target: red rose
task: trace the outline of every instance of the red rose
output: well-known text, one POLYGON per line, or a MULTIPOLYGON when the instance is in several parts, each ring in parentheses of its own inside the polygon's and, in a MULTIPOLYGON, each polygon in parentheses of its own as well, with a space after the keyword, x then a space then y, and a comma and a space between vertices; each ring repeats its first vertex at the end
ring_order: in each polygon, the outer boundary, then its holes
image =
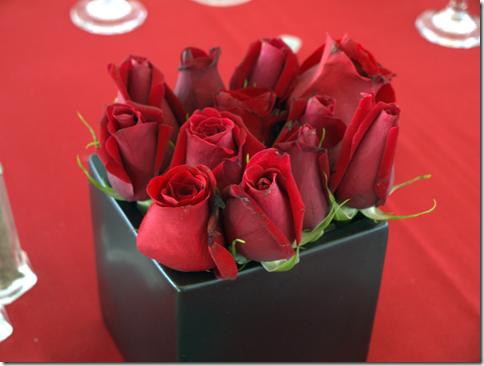
POLYGON ((398 122, 400 115, 400 110, 394 103, 388 104, 381 102, 376 103, 373 93, 363 97, 342 141, 341 149, 330 180, 330 188, 339 202, 349 199, 345 206, 360 209, 382 206, 389 194, 393 184, 393 166, 399 128, 398 122))
POLYGON ((241 117, 248 130, 260 141, 267 146, 271 146, 275 137, 275 128, 277 123, 287 118, 287 112, 281 112, 274 109, 277 97, 277 95, 271 90, 258 87, 249 87, 231 91, 225 90, 221 90, 215 94, 214 99, 215 108, 220 111, 227 111, 232 113, 241 117))
POLYGON ((334 148, 342 139, 347 126, 342 120, 335 118, 333 113, 335 104, 334 99, 324 96, 315 95, 313 97, 295 100, 291 105, 287 122, 281 131, 276 142, 286 141, 295 131, 297 132, 302 125, 309 125, 316 130, 319 139, 323 138, 323 128, 324 130, 324 138, 321 147, 330 150, 334 148))
POLYGON ((395 98, 390 82, 394 74, 378 65, 372 55, 346 35, 340 41, 336 41, 328 35, 326 43, 317 50, 301 65, 299 77, 296 86, 289 99, 308 98, 315 94, 329 96, 335 100, 335 117, 342 119, 348 126, 361 98, 361 93, 375 92, 377 101, 394 102, 395 98))
POLYGON ((246 86, 255 86, 270 89, 274 91, 279 99, 283 101, 288 98, 295 85, 297 77, 299 66, 296 54, 280 39, 275 38, 255 41, 250 44, 249 49, 243 61, 236 69, 230 83, 230 90, 240 89, 246 86))
POLYGON ((114 190, 122 197, 128 201, 140 201, 149 199, 146 188, 151 178, 161 173, 169 164, 173 151, 169 143, 171 135, 173 142, 178 131, 178 126, 164 123, 161 110, 153 107, 129 104, 116 103, 105 107, 104 114, 100 122, 100 136, 97 154, 104 165, 108 174, 108 178, 114 190))
POLYGON ((108 71, 114 82, 118 90, 118 103, 124 103, 128 100, 138 104, 162 108, 164 121, 171 124, 177 123, 179 125, 183 124, 186 119, 186 111, 181 103, 166 83, 164 75, 159 69, 152 65, 150 61, 144 57, 130 55, 122 63, 120 67, 111 62, 108 66, 108 71))
POLYGON ((153 201, 139 228, 137 240, 137 247, 141 253, 173 269, 187 272, 213 269, 218 278, 235 279, 237 274, 237 267, 232 256, 224 246, 223 235, 219 235, 214 239, 213 230, 216 219, 213 214, 216 181, 210 170, 204 166, 189 167, 185 165, 175 167, 163 175, 153 178, 149 184, 147 190, 153 201))
POLYGON ((172 161, 171 167, 185 164, 191 166, 204 165, 210 168, 213 172, 217 181, 218 188, 222 191, 228 184, 238 184, 241 180, 247 154, 251 156, 265 148, 246 128, 240 117, 228 112, 220 112, 212 108, 207 108, 202 111, 197 110, 181 128, 172 161))
POLYGON ((303 230, 307 230, 312 231, 325 219, 330 210, 330 202, 329 195, 327 191, 329 176, 329 172, 328 155, 326 150, 318 147, 319 143, 319 139, 315 130, 309 125, 305 125, 299 129, 292 132, 294 133, 284 142, 277 143, 274 147, 283 153, 287 153, 290 157, 291 170, 303 202, 305 209, 303 225, 303 230))
POLYGON ((226 206, 224 213, 224 225, 227 238, 230 244, 236 239, 244 240, 236 243, 236 250, 246 258, 257 261, 272 261, 289 258, 296 254, 292 245, 301 241, 304 212, 304 206, 291 170, 290 158, 288 154, 281 155, 275 148, 260 151, 249 160, 241 185, 232 185, 226 188, 225 193, 227 195, 226 206))
POLYGON ((175 89, 175 93, 190 115, 197 109, 203 109, 207 107, 213 107, 213 94, 220 89, 225 88, 218 71, 217 64, 220 54, 220 48, 212 48, 208 54, 199 49, 190 47, 182 51, 178 80, 175 89))

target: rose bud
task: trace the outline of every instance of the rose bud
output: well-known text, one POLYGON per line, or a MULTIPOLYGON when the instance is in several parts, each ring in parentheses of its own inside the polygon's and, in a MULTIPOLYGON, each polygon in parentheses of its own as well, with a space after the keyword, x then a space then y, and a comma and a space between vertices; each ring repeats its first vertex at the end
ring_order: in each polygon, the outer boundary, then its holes
POLYGON ((274 109, 277 97, 275 93, 271 90, 258 87, 248 87, 246 88, 231 91, 225 90, 221 90, 215 94, 214 99, 216 109, 220 111, 227 111, 232 113, 241 117, 248 130, 260 141, 267 146, 271 146, 275 138, 275 128, 277 123, 287 118, 287 112, 274 109))
POLYGON ((299 244, 301 240, 304 214, 304 206, 291 170, 290 156, 286 154, 282 155, 275 149, 271 148, 259 152, 250 159, 240 185, 232 185, 226 188, 226 208, 224 212, 224 226, 227 239, 231 243, 237 239, 236 248, 241 255, 249 259, 261 262, 287 259, 295 255, 293 244, 299 244))
POLYGON ((329 172, 328 155, 326 149, 319 148, 319 139, 314 128, 307 124, 295 131, 286 141, 277 143, 273 146, 283 153, 287 153, 290 157, 291 170, 303 202, 305 209, 303 225, 303 230, 313 231, 326 217, 330 210, 330 202, 329 195, 327 190, 329 178, 329 172))
POLYGON ((171 167, 185 164, 191 166, 204 165, 210 168, 215 176, 218 188, 222 191, 227 185, 240 183, 246 162, 247 155, 252 156, 265 147, 248 131, 240 117, 228 112, 220 112, 212 108, 206 108, 202 111, 197 110, 181 128, 171 164, 171 167))
POLYGON ((353 118, 345 133, 330 182, 330 188, 338 202, 349 200, 345 205, 352 208, 361 209, 380 206, 384 204, 389 194, 393 184, 393 167, 399 128, 398 122, 400 115, 400 110, 394 103, 388 104, 381 102, 376 103, 373 93, 363 97, 353 118))
POLYGON ((333 113, 335 105, 335 101, 331 98, 324 96, 315 95, 313 97, 295 100, 291 105, 289 112, 288 121, 284 126, 279 135, 275 143, 286 141, 289 137, 299 130, 301 126, 308 125, 315 129, 319 140, 323 139, 323 129, 324 131, 324 138, 320 147, 330 150, 334 148, 342 139, 347 126, 342 120, 335 118, 333 113))
POLYGON ((281 102, 288 98, 296 83, 299 66, 296 54, 279 38, 259 40, 251 43, 248 51, 243 61, 236 69, 230 83, 230 90, 240 89, 246 86, 255 86, 270 89, 274 91, 281 102))
POLYGON ((99 147, 96 151, 108 174, 108 178, 114 190, 122 197, 128 201, 141 201, 149 199, 146 188, 150 180, 164 171, 170 162, 173 150, 169 143, 170 137, 175 140, 178 126, 165 123, 160 109, 148 106, 128 104, 117 103, 105 107, 104 114, 100 122, 100 132, 99 147))
POLYGON ((396 101, 390 82, 394 74, 378 65, 373 56, 360 45, 356 43, 346 35, 340 41, 336 41, 328 35, 326 42, 307 59, 301 66, 297 83, 291 95, 290 100, 301 98, 309 98, 315 94, 329 96, 336 101, 334 116, 344 121, 348 126, 361 98, 361 93, 375 92, 376 100, 388 103, 396 101))
POLYGON ((108 71, 118 89, 117 102, 124 103, 127 101, 131 101, 137 104, 153 106, 162 109, 164 121, 173 124, 176 122, 179 126, 184 123, 186 119, 186 113, 185 109, 173 92, 165 82, 164 74, 150 62, 147 58, 143 57, 130 55, 122 63, 120 67, 111 62, 108 66, 108 71))
POLYGON ((143 219, 138 232, 137 243, 138 250, 145 255, 172 269, 189 272, 213 269, 218 278, 235 279, 237 275, 237 267, 232 256, 225 247, 223 235, 213 235, 213 230, 216 225, 217 216, 213 214, 216 181, 210 170, 204 166, 189 167, 185 165, 175 167, 161 176, 153 178, 149 184, 147 190, 153 201, 146 215, 143 219))
POLYGON ((208 107, 213 107, 213 94, 220 89, 225 89, 224 85, 218 71, 217 64, 221 52, 220 48, 212 48, 208 54, 197 48, 190 47, 183 50, 181 57, 181 62, 178 69, 179 71, 178 79, 175 90, 175 94, 184 106, 190 115, 197 109, 202 109, 208 107))

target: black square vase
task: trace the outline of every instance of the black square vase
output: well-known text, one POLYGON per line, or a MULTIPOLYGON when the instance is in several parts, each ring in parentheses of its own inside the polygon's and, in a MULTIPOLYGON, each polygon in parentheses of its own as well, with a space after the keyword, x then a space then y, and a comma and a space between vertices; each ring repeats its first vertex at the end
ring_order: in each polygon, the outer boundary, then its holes
MULTIPOLYGON (((136 230, 143 219, 134 203, 117 202, 90 184, 90 196, 97 271, 101 309, 105 324, 126 361, 186 362, 305 362, 342 361, 349 362, 366 361, 378 297, 388 234, 388 224, 363 218, 324 234, 321 239, 308 245, 300 254, 300 262, 288 272, 269 273, 257 263, 251 263, 241 271, 235 281, 219 280, 210 272, 185 273, 170 269, 141 254, 136 247, 136 230)), ((107 175, 97 156, 90 157, 90 173, 97 180, 107 175)))

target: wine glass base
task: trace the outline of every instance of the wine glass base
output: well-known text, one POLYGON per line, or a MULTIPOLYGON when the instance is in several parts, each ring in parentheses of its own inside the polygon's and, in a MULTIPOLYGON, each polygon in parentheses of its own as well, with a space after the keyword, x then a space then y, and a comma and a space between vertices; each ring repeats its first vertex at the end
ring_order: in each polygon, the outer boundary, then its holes
POLYGON ((250 1, 252 0, 191 0, 198 3, 211 6, 225 7, 239 5, 250 1))
POLYGON ((1 342, 7 338, 12 334, 13 330, 13 328, 10 322, 5 309, 1 305, 0 307, 0 342, 1 342))
POLYGON ((82 0, 74 5, 70 12, 71 19, 75 25, 84 30, 94 34, 109 35, 120 34, 129 32, 138 27, 145 21, 147 14, 145 7, 140 3, 136 1, 126 0, 103 1, 97 0, 82 0))
POLYGON ((457 16, 448 8, 440 11, 432 10, 428 10, 424 12, 416 19, 415 26, 424 38, 433 43, 448 47, 457 48, 471 48, 480 45, 480 19, 467 13, 457 16))

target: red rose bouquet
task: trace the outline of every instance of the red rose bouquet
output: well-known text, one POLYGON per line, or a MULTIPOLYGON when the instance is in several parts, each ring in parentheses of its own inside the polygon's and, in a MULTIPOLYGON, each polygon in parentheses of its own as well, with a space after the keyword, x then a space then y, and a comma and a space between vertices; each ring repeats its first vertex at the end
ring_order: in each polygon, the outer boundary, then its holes
MULTIPOLYGON (((214 48, 208 52, 192 47, 182 50, 177 84, 173 91, 166 83, 163 73, 144 57, 130 56, 119 66, 110 63, 108 70, 118 90, 116 102, 105 107, 100 123, 100 140, 92 132, 97 153, 107 172, 108 182, 97 183, 77 160, 93 184, 117 200, 136 201, 144 217, 138 231, 137 246, 140 252, 166 266, 179 271, 212 271, 217 278, 233 280, 248 261, 258 261, 270 272, 287 271, 299 262, 299 252, 305 244, 316 240, 336 226, 332 222, 349 222, 358 212, 375 220, 385 220, 405 217, 386 214, 379 209, 395 189, 426 176, 395 186, 393 181, 395 156, 401 112, 390 83, 394 74, 377 63, 371 53, 346 35, 340 41, 329 38, 301 65, 297 56, 280 38, 258 40, 250 44, 247 54, 237 67, 226 89, 217 69, 222 50, 214 48)), ((434 210, 435 205, 431 209, 408 217, 413 217, 434 210)))

